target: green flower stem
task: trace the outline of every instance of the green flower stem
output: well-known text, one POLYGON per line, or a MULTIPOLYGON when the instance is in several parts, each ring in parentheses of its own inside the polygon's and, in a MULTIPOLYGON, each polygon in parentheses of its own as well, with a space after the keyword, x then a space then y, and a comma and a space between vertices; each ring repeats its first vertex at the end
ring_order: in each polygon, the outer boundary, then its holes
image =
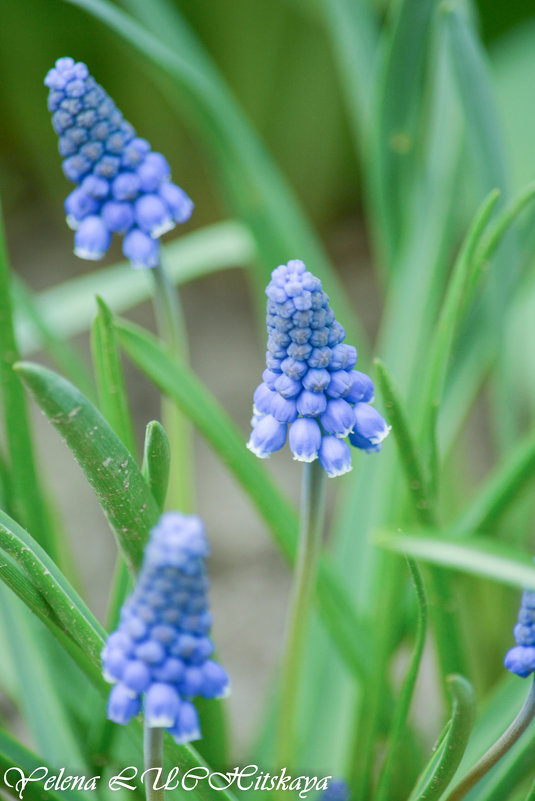
POLYGON ((535 716, 535 678, 525 702, 519 713, 507 729, 501 736, 471 769, 447 797, 444 801, 461 801, 482 777, 486 775, 518 740, 525 731, 535 716))
POLYGON ((285 650, 282 667, 280 702, 277 732, 276 765, 282 768, 287 765, 292 766, 296 748, 296 737, 295 724, 300 673, 303 651, 306 640, 307 625, 314 589, 318 557, 321 546, 324 519, 325 473, 318 460, 304 465, 302 484, 300 529, 297 558, 287 623, 285 650))
MULTIPOLYGON (((162 400, 162 417, 172 445, 169 486, 169 503, 186 513, 192 511, 193 488, 193 447, 191 426, 172 400, 165 397, 162 400)), ((156 321, 159 335, 170 348, 174 358, 179 361, 188 361, 188 342, 178 292, 170 282, 163 265, 159 263, 152 271, 155 282, 155 293, 154 297, 156 321)))
MULTIPOLYGON (((163 769, 163 728, 157 727, 149 727, 145 720, 144 727, 144 767, 145 771, 155 769, 163 769)), ((164 801, 165 795, 163 789, 155 789, 154 785, 157 784, 158 772, 154 770, 154 772, 148 774, 145 784, 147 801, 164 801)))

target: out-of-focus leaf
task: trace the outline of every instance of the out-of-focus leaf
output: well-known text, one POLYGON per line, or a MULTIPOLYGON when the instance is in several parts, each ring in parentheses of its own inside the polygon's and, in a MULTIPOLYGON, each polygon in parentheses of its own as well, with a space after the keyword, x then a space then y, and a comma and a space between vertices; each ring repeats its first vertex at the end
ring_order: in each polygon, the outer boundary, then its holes
POLYGON ((12 292, 17 334, 23 339, 33 340, 37 346, 38 341, 43 348, 52 358, 61 371, 91 399, 94 394, 94 387, 89 371, 84 365, 82 357, 56 329, 57 318, 65 310, 57 309, 52 323, 44 317, 35 296, 17 275, 12 278, 12 292), (32 329, 34 333, 32 338, 32 329))
MULTIPOLYGON (((58 339, 70 337, 88 330, 94 317, 94 298, 97 294, 103 297, 107 305, 115 312, 123 312, 150 298, 153 293, 153 283, 145 271, 132 269, 127 261, 102 269, 93 269, 89 272, 63 282, 49 289, 34 294, 33 303, 40 320, 51 330, 58 339)), ((163 255, 169 275, 175 283, 182 284, 213 272, 234 267, 247 267, 255 258, 256 252, 253 240, 245 227, 233 220, 212 225, 184 236, 168 244, 163 245, 163 255)), ((35 350, 40 344, 31 333, 31 320, 26 320, 22 309, 17 309, 16 330, 21 353, 27 355, 35 350)))
POLYGON ((535 567, 532 559, 529 555, 494 540, 490 540, 479 537, 461 541, 453 539, 445 533, 439 535, 433 530, 422 533, 406 533, 384 530, 380 530, 374 533, 373 540, 378 546, 444 567, 495 580, 514 587, 535 589, 535 567))
POLYGON ((10 502, 20 520, 32 530, 36 531, 49 552, 56 556, 56 541, 43 498, 37 473, 24 392, 19 378, 13 370, 13 364, 17 361, 18 351, 14 333, 11 300, 10 274, 0 206, 0 382, 3 412, 5 439, 7 444, 11 497, 10 502))
POLYGON ((449 689, 453 701, 452 716, 437 745, 434 753, 424 771, 417 786, 411 795, 409 801, 437 801, 442 795, 456 772, 465 751, 475 718, 475 699, 473 690, 469 682, 463 676, 453 675, 449 679, 449 689))

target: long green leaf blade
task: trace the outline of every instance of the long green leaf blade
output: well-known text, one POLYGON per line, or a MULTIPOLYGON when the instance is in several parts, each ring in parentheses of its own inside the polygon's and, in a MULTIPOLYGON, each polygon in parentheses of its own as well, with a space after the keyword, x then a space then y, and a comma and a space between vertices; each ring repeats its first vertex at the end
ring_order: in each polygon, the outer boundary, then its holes
POLYGON ((445 534, 439 535, 434 531, 419 533, 406 533, 384 530, 379 530, 373 537, 375 544, 388 550, 405 554, 433 564, 474 575, 495 580, 505 584, 519 588, 527 588, 535 590, 535 569, 532 558, 527 554, 496 541, 480 537, 461 541, 453 539, 445 534))
POLYGON ((451 675, 448 683, 453 702, 451 721, 447 732, 428 765, 420 783, 411 796, 409 801, 438 801, 454 776, 464 754, 473 725, 475 714, 475 699, 473 690, 470 684, 464 677, 457 675, 451 675))
POLYGON ((100 411, 123 442, 130 453, 135 454, 136 450, 133 427, 120 358, 111 312, 103 300, 97 295, 98 311, 92 326, 92 332, 91 345, 97 385, 100 411))
POLYGON ((130 567, 135 572, 140 566, 144 547, 150 528, 156 523, 158 516, 158 507, 133 457, 97 409, 70 383, 47 368, 32 363, 20 362, 16 369, 42 410, 63 438, 84 472, 98 499, 130 567))

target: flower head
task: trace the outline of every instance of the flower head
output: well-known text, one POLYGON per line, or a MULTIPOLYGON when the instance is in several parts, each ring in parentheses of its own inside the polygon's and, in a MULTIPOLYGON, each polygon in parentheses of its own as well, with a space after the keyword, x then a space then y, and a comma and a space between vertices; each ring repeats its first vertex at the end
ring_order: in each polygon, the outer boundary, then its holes
POLYGON ((266 290, 268 335, 266 365, 262 382, 255 391, 252 424, 253 429, 247 447, 260 458, 265 458, 284 446, 289 431, 289 446, 296 460, 308 462, 318 459, 329 476, 339 476, 351 469, 351 451, 345 438, 354 446, 369 452, 378 451, 390 428, 371 404, 374 393, 373 383, 367 375, 355 369, 357 353, 354 347, 344 343, 345 331, 337 321, 319 279, 310 273, 302 261, 293 260, 276 268, 266 290))
POLYGON ((77 185, 65 201, 67 222, 75 231, 75 254, 84 259, 99 260, 109 248, 113 232, 123 236, 123 251, 134 267, 147 268, 155 267, 159 260, 159 237, 178 223, 188 221, 193 209, 193 203, 183 190, 170 181, 170 168, 163 155, 151 151, 150 144, 137 136, 133 127, 125 120, 113 101, 89 73, 87 66, 70 58, 60 58, 46 76, 44 84, 50 88, 48 106, 52 114, 52 124, 59 137, 59 150, 63 159, 63 170, 67 178, 77 185))
POLYGON ((530 673, 535 672, 535 591, 524 591, 517 623, 514 628, 514 635, 517 645, 507 652, 504 662, 506 668, 513 673, 526 678, 530 673))
POLYGON ((123 605, 118 629, 109 636, 102 653, 103 669, 105 679, 114 684, 108 703, 108 718, 117 723, 126 724, 140 712, 144 695, 145 719, 149 726, 167 728, 179 744, 201 738, 197 713, 190 699, 197 696, 208 698, 225 697, 229 691, 228 677, 222 667, 211 659, 213 646, 209 636, 211 621, 207 597, 208 583, 203 563, 210 549, 199 517, 167 511, 153 529, 145 552, 143 564, 133 592, 123 605))
POLYGON ((329 782, 327 789, 323 791, 321 797, 322 801, 348 801, 349 797, 349 790, 346 782, 342 779, 334 779, 329 782))

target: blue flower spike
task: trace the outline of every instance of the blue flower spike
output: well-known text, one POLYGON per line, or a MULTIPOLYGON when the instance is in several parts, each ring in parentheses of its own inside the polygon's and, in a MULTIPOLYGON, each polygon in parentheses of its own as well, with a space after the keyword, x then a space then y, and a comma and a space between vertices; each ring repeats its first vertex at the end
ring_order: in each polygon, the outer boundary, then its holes
POLYGON ((505 666, 509 671, 525 678, 535 671, 535 591, 524 591, 517 623, 514 628, 514 635, 517 645, 507 652, 504 662, 505 666))
POLYGON ((107 718, 119 724, 126 724, 141 711, 143 695, 146 725, 168 729, 177 743, 182 744, 201 738, 198 716, 191 699, 195 697, 218 698, 228 696, 230 689, 227 673, 212 659, 213 645, 209 635, 211 624, 207 593, 208 585, 204 564, 209 548, 201 520, 193 515, 165 512, 152 530, 145 552, 143 564, 133 592, 123 605, 118 629, 109 636, 102 653, 103 671, 106 680, 114 684, 109 697, 107 718))
POLYGON ((188 221, 193 209, 193 203, 183 190, 171 182, 169 165, 163 155, 152 151, 148 142, 136 136, 134 128, 125 120, 113 101, 89 73, 87 66, 70 58, 60 58, 46 76, 45 85, 49 88, 48 107, 52 114, 52 124, 59 137, 59 151, 63 159, 63 172, 76 187, 64 202, 68 225, 75 231, 75 254, 83 259, 99 260, 109 249, 113 234, 123 236, 123 252, 135 268, 155 268, 159 262, 159 238, 177 224, 188 221))
POLYGON ((345 440, 349 438, 350 444, 369 453, 378 451, 390 428, 371 403, 374 395, 373 381, 367 375, 355 369, 358 354, 353 346, 344 343, 345 331, 337 321, 319 279, 312 274, 301 260, 293 260, 276 268, 266 289, 268 338, 265 370, 263 380, 254 393, 252 432, 247 447, 260 458, 266 458, 284 446, 287 438, 294 457, 297 461, 311 462, 317 459, 329 477, 342 475, 352 469, 351 449, 345 440))
POLYGON ((346 782, 342 779, 334 779, 329 782, 327 789, 322 792, 321 801, 348 801, 349 797, 349 790, 346 782))

